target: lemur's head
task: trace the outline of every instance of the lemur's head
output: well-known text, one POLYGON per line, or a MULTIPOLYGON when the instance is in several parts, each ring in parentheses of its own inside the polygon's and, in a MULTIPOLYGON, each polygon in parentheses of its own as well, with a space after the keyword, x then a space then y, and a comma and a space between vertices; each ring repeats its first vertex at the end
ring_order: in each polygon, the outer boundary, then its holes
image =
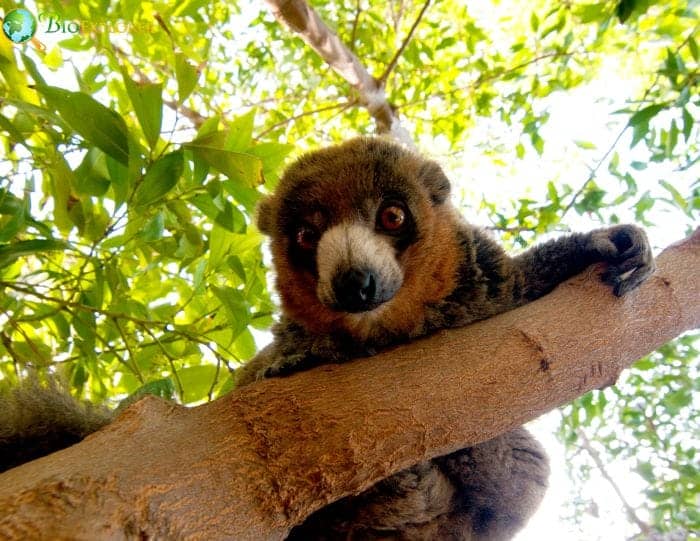
POLYGON ((450 184, 438 165, 382 139, 359 138, 302 157, 286 171, 275 193, 262 201, 258 210, 258 227, 271 238, 271 247, 284 314, 310 331, 322 333, 343 329, 362 341, 381 332, 409 332, 422 322, 425 306, 443 298, 454 289, 458 250, 456 240, 454 211, 448 201, 450 184))

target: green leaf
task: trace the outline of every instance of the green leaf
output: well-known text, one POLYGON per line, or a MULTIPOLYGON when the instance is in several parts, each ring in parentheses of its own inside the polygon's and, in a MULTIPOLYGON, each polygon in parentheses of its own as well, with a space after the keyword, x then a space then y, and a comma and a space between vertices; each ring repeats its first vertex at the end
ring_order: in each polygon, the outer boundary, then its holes
POLYGON ((143 206, 151 204, 161 198, 174 188, 182 174, 184 166, 183 150, 179 150, 164 156, 150 166, 134 193, 133 202, 135 206, 143 206))
POLYGON ((181 103, 190 95, 196 86, 199 75, 199 71, 193 66, 189 62, 186 56, 181 53, 175 53, 175 69, 178 88, 178 101, 181 103))
POLYGON ((128 75, 125 69, 122 69, 122 74, 127 92, 146 139, 151 149, 154 148, 160 136, 161 125, 162 121, 162 111, 163 107, 162 94, 163 85, 159 83, 144 83, 140 84, 133 81, 128 75))
POLYGON ((539 20, 536 13, 533 11, 530 16, 530 25, 533 32, 537 32, 537 31, 539 27, 539 20))
POLYGON ((4 188, 0 188, 0 215, 12 215, 24 212, 25 204, 23 200, 17 197, 4 188))
POLYGON ((663 402, 671 414, 677 414, 681 408, 685 407, 691 404, 692 400, 691 394, 686 389, 681 389, 669 393, 663 398, 663 402))
POLYGON ((63 65, 63 58, 61 52, 61 48, 56 44, 48 53, 43 56, 44 64, 53 70, 57 70, 59 68, 63 65))
POLYGON ((0 115, 0 128, 6 131, 14 141, 14 142, 24 144, 25 140, 24 136, 22 134, 9 119, 4 116, 0 115))
POLYGON ((70 245, 64 241, 53 239, 34 239, 32 240, 25 240, 3 245, 0 245, 0 267, 3 267, 21 257, 38 254, 50 251, 70 249, 70 245))
POLYGON ((650 463, 646 462, 640 462, 637 466, 637 472, 643 479, 649 483, 654 483, 656 476, 653 467, 650 463))
POLYGON ((688 46, 690 51, 693 58, 696 62, 700 61, 700 52, 699 52, 697 43, 693 37, 689 35, 688 42, 688 46))
POLYGON ((141 238, 146 242, 152 242, 162 238, 164 230, 164 212, 158 212, 144 227, 142 231, 141 238))
POLYGON ((686 108, 684 108, 682 113, 683 123, 683 133, 685 141, 687 142, 691 134, 692 129, 694 121, 692 116, 686 108))
POLYGON ((573 142, 580 148, 587 150, 592 150, 597 148, 597 147, 594 143, 586 141, 577 140, 573 142))
POLYGON ((252 135, 254 127, 255 110, 249 112, 234 119, 230 125, 225 148, 229 150, 242 152, 248 149, 252 143, 252 135))
POLYGON ((38 85, 46 85, 45 81, 38 70, 34 61, 28 56, 24 53, 21 54, 23 63, 25 67, 34 81, 38 85))
POLYGON ((636 0, 620 0, 616 8, 616 14, 618 18, 621 23, 625 23, 635 8, 636 0))
POLYGON ((184 146, 189 149, 199 158, 228 177, 230 181, 244 184, 250 187, 254 187, 263 183, 262 161, 257 157, 243 153, 223 149, 227 134, 223 132, 215 132, 196 139, 184 146))
POLYGON ((232 248, 232 240, 234 237, 230 232, 224 229, 215 223, 209 236, 209 254, 207 271, 211 272, 215 271, 232 248))
POLYGON ((631 117, 629 121, 629 125, 635 127, 644 124, 648 124, 649 120, 652 118, 662 110, 666 108, 666 104, 653 104, 638 111, 631 117))
POLYGON ((248 308, 243 295, 241 291, 228 287, 211 286, 212 291, 222 304, 226 312, 228 322, 231 324, 231 329, 232 337, 235 337, 247 327, 249 320, 248 308))
POLYGON ((71 128, 79 134, 88 142, 96 146, 112 157, 124 164, 128 163, 129 156, 128 133, 124 120, 115 112, 99 103, 90 96, 81 92, 73 92, 54 87, 37 84, 36 88, 43 95, 50 107, 56 109, 71 128))
POLYGON ((75 188, 78 194, 101 196, 105 194, 110 186, 109 171, 107 165, 107 158, 105 154, 97 148, 93 148, 89 149, 79 167, 74 171, 75 183, 75 188))
POLYGON ((667 135, 665 153, 668 158, 671 158, 678 141, 678 135, 679 131, 675 119, 673 119, 667 135))
POLYGON ((643 140, 646 135, 649 131, 649 127, 648 123, 639 123, 633 126, 633 134, 631 143, 629 148, 632 148, 642 140, 643 140))
POLYGON ((605 3, 591 3, 593 4, 575 5, 575 15, 584 23, 589 23, 599 21, 605 19, 608 15, 605 3))
MULTIPOLYGON (((182 384, 184 392, 183 402, 188 403, 196 402, 207 399, 209 390, 211 389, 217 376, 217 370, 216 366, 208 364, 197 366, 192 366, 184 368, 178 371, 178 375, 182 384)), ((224 376, 219 369, 219 377, 224 376)))

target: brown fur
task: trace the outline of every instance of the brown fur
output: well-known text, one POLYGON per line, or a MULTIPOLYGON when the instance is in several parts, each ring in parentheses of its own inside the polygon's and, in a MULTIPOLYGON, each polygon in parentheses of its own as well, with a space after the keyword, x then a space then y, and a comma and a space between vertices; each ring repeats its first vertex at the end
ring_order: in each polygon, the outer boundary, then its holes
MULTIPOLYGON (((285 315, 314 333, 323 334, 344 330, 360 340, 369 340, 377 331, 412 335, 423 325, 425 317, 424 308, 444 298, 454 290, 458 266, 462 258, 457 237, 457 217, 451 207, 431 205, 431 194, 428 187, 414 182, 410 187, 415 191, 416 203, 422 226, 422 238, 406 250, 399 259, 405 273, 404 284, 396 296, 369 317, 342 313, 332 310, 320 302, 316 293, 316 279, 310 272, 295 267, 288 259, 289 238, 277 234, 272 237, 271 250, 277 275, 277 285, 282 301, 285 315)), ((355 194, 360 186, 367 183, 367 154, 376 141, 359 139, 346 144, 339 153, 335 147, 325 155, 303 158, 287 172, 281 183, 276 196, 262 203, 258 213, 260 230, 271 233, 279 226, 265 217, 279 213, 288 194, 300 184, 308 188, 307 195, 309 200, 334 201, 334 220, 351 219, 357 214, 355 194), (330 168, 343 174, 330 179, 325 176, 325 171, 330 168), (317 178, 323 182, 311 183, 309 179, 317 178)), ((397 173, 407 179, 417 179, 425 165, 425 161, 409 153, 402 153, 397 157, 395 146, 378 147, 387 151, 396 162, 397 173)), ((311 211, 309 221, 317 225, 323 222, 316 212, 311 211)))
POLYGON ((39 457, 74 444, 111 421, 112 413, 106 408, 101 408, 88 403, 75 400, 55 383, 43 386, 31 378, 16 388, 0 392, 0 472, 39 457))
MULTIPOLYGON (((640 284, 653 270, 653 261, 644 232, 633 226, 617 226, 555 240, 512 258, 486 234, 463 221, 448 202, 449 183, 438 165, 384 140, 359 138, 303 156, 286 171, 275 194, 262 201, 258 215, 259 229, 269 235, 284 317, 275 329, 275 340, 237 374, 240 386, 264 377, 279 376, 327 362, 342 362, 440 329, 464 325, 534 300, 597 260, 610 263, 603 279, 613 286, 615 294, 622 294, 640 284), (382 265, 383 258, 394 258, 386 274, 393 280, 397 266, 402 273, 400 286, 378 305, 370 304, 363 312, 350 303, 346 310, 335 305, 328 291, 343 287, 328 281, 328 275, 345 276, 345 265, 382 265), (397 240, 379 225, 380 209, 396 200, 406 205, 413 221, 410 238, 397 240), (317 230, 320 241, 313 253, 306 247, 301 252, 295 233, 307 227, 317 230), (357 258, 355 252, 363 242, 373 254, 357 258)), ((511 538, 533 513, 544 493, 548 471, 547 459, 538 443, 522 428, 470 448, 414 466, 379 483, 364 493, 340 500, 315 513, 291 532, 290 540, 382 539, 403 540, 433 539, 495 541, 511 538)))
MULTIPOLYGON (((274 330, 275 340, 237 373, 237 385, 246 385, 260 378, 284 375, 323 363, 345 361, 444 328, 466 325, 538 298, 594 262, 603 261, 609 265, 601 278, 620 296, 640 285, 655 268, 645 233, 635 226, 620 225, 551 241, 511 258, 486 234, 463 221, 448 202, 449 182, 438 165, 386 141, 361 138, 304 156, 287 170, 275 194, 261 201, 257 224, 269 236, 284 315, 274 330), (318 300, 316 258, 295 253, 295 227, 304 222, 322 233, 342 222, 352 222, 364 232, 382 251, 372 259, 393 258, 390 273, 398 288, 371 310, 337 309, 318 300), (411 236, 392 237, 374 225, 378 210, 385 199, 402 199, 413 218, 411 236), (401 268, 401 282, 393 276, 395 268, 401 268)), ((315 513, 290 533, 290 540, 357 539, 498 541, 510 538, 524 524, 542 499, 548 473, 547 459, 538 443, 522 427, 483 443, 414 466, 384 480, 362 494, 345 498, 315 513)), ((44 389, 35 385, 0 396, 0 467, 9 467, 70 445, 110 421, 112 414, 80 404, 55 388, 44 389)))

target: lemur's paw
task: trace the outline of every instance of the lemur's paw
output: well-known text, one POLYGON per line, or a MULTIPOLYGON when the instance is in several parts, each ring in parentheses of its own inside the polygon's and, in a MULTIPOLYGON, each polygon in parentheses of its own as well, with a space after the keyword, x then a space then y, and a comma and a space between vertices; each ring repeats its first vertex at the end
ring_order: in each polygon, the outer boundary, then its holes
POLYGON ((655 271, 655 263, 649 242, 643 229, 633 225, 619 225, 593 232, 591 240, 593 247, 600 255, 602 260, 608 263, 608 267, 601 277, 603 282, 613 287, 613 293, 617 296, 621 296, 634 289, 647 279, 655 271))
POLYGON ((273 359, 269 365, 267 366, 258 374, 257 379, 263 379, 275 377, 284 377, 296 372, 308 369, 319 364, 318 360, 306 354, 290 354, 286 355, 280 355, 278 359, 273 359))

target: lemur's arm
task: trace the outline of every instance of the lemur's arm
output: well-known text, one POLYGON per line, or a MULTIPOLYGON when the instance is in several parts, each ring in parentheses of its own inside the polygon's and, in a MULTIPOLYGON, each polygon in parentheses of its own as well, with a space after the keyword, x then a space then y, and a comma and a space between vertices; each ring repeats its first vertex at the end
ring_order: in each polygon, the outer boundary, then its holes
POLYGON ((612 286, 614 294, 620 296, 637 287, 653 272, 655 266, 649 243, 643 230, 633 225, 619 225, 589 232, 572 234, 538 245, 515 257, 509 257, 496 241, 483 231, 466 226, 459 234, 464 253, 464 260, 459 270, 458 286, 448 298, 427 310, 426 332, 448 327, 458 327, 504 312, 532 301, 548 293, 562 282, 578 274, 592 264, 605 261, 608 265, 601 278, 604 282, 612 286))
MULTIPOLYGON (((493 239, 478 230, 467 227, 460 233, 461 243, 465 252, 465 259, 459 271, 458 286, 448 298, 426 308, 424 325, 409 336, 396 336, 396 343, 444 328, 463 326, 530 302, 548 293, 560 283, 581 272, 593 263, 604 262, 609 264, 601 279, 613 287, 614 294, 621 296, 641 284, 653 271, 655 267, 651 250, 644 231, 634 225, 619 225, 584 233, 576 233, 538 245, 515 257, 509 257, 493 239)), ((372 355, 374 351, 362 348, 358 341, 336 335, 311 335, 301 327, 283 318, 274 330, 275 341, 242 369, 237 381, 239 386, 262 378, 286 375, 326 363, 336 363, 363 356, 372 355)))
POLYGON ((252 359, 236 371, 236 386, 239 387, 266 378, 284 376, 323 364, 344 362, 350 359, 374 354, 375 351, 348 337, 328 334, 322 335, 312 335, 302 327, 283 316, 280 321, 273 328, 274 340, 252 359))
POLYGON ((615 296, 621 296, 640 285, 655 269, 654 259, 646 235, 642 229, 632 225, 620 225, 588 232, 574 234, 539 245, 512 259, 516 272, 520 273, 522 287, 514 301, 518 304, 524 304, 542 296, 549 292, 561 282, 581 272, 593 263, 605 262, 609 265, 601 277, 604 282, 612 287, 615 296))

